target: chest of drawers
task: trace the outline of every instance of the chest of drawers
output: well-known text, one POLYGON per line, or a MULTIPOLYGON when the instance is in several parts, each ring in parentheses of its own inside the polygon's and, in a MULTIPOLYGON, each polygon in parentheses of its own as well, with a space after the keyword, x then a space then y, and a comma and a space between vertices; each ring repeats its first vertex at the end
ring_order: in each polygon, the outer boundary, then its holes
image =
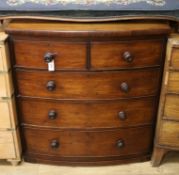
POLYGON ((160 89, 161 75, 162 75, 165 45, 167 36, 170 31, 168 24, 162 23, 136 23, 132 22, 124 23, 111 22, 105 23, 78 23, 35 21, 26 22, 21 20, 16 21, 12 21, 6 29, 11 38, 10 46, 13 52, 11 59, 14 65, 15 82, 17 87, 16 91, 19 115, 23 140, 24 153, 26 161, 35 162, 69 164, 104 164, 145 160, 150 157, 151 152, 154 127, 160 89), (47 66, 53 66, 54 63, 55 71, 49 71, 47 66))
POLYGON ((154 166, 159 166, 162 160, 166 154, 170 151, 178 151, 179 149, 179 108, 178 110, 179 104, 179 57, 178 59, 179 53, 179 36, 176 34, 172 34, 174 35, 171 35, 168 42, 167 51, 167 58, 165 62, 164 78, 162 88, 160 101, 160 105, 158 113, 158 119, 156 133, 154 152, 152 158, 152 162, 154 166))
POLYGON ((10 64, 8 48, 7 44, 7 40, 8 36, 3 32, 0 32, 0 159, 5 159, 9 161, 14 165, 18 164, 21 158, 21 149, 19 136, 19 132, 17 123, 17 119, 15 101, 13 93, 14 93, 14 90, 12 82, 12 74, 10 64))

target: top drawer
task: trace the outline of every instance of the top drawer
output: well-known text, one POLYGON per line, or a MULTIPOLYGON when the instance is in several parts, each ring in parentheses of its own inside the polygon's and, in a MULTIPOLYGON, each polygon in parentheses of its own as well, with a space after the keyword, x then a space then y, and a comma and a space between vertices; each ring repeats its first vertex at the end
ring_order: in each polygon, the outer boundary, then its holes
POLYGON ((48 60, 50 59, 54 59, 56 69, 85 69, 86 61, 86 44, 82 42, 58 42, 51 40, 53 41, 40 41, 14 40, 15 54, 15 63, 17 67, 37 68, 38 69, 48 69, 48 60))
POLYGON ((7 38, 7 37, 8 36, 3 33, 0 33, 0 72, 6 71, 7 72, 10 68, 9 56, 7 42, 6 44, 4 40, 7 38))
POLYGON ((172 50, 171 61, 170 65, 172 68, 179 69, 179 48, 173 48, 172 50))
POLYGON ((127 41, 105 42, 93 42, 91 48, 91 62, 92 68, 97 69, 107 69, 124 68, 147 67, 161 64, 161 60, 163 49, 164 44, 164 40, 160 39, 156 40, 139 40, 127 41))

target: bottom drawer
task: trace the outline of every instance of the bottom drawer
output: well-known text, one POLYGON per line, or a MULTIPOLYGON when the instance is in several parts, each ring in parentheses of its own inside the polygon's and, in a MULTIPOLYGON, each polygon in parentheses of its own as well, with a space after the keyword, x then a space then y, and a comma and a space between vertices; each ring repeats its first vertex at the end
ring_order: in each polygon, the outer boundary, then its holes
POLYGON ((14 133, 11 131, 0 131, 0 159, 11 159, 16 158, 16 153, 13 136, 14 133))
POLYGON ((144 127, 127 129, 123 129, 91 131, 64 130, 56 130, 29 128, 24 128, 23 132, 25 139, 26 153, 28 154, 32 153, 37 154, 42 154, 58 156, 64 157, 69 156, 73 157, 84 156, 95 156, 93 157, 102 156, 119 156, 137 154, 147 153, 151 151, 152 142, 153 134, 153 128, 148 126, 149 127, 144 127))
POLYGON ((179 123, 171 121, 163 121, 161 125, 160 133, 159 138, 159 144, 173 147, 179 147, 179 123))

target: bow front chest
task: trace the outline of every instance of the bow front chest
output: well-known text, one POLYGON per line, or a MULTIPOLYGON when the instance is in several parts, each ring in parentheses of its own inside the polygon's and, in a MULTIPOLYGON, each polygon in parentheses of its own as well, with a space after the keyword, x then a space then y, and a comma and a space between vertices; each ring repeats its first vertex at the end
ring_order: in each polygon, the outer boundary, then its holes
POLYGON ((165 23, 151 22, 146 23, 134 22, 69 23, 68 22, 30 21, 26 22, 22 20, 13 20, 5 30, 10 35, 11 57, 12 64, 14 65, 14 77, 16 85, 16 98, 23 142, 23 148, 26 161, 35 162, 51 163, 94 164, 104 164, 144 160, 150 157, 152 148, 156 114, 158 105, 165 52, 166 39, 170 29, 169 25, 165 23))

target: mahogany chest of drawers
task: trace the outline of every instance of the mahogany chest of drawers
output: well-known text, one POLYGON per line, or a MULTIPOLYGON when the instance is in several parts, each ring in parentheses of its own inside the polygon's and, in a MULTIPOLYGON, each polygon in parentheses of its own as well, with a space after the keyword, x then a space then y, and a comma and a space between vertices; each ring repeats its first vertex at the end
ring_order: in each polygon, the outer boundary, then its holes
POLYGON ((14 71, 16 86, 16 92, 18 107, 18 111, 21 127, 24 153, 26 161, 35 162, 69 164, 103 164, 145 160, 150 157, 154 130, 156 113, 158 106, 158 99, 160 91, 161 78, 162 74, 166 41, 167 36, 170 31, 168 24, 151 22, 150 23, 130 22, 82 23, 78 23, 39 21, 32 21, 26 22, 22 20, 17 20, 11 22, 5 31, 10 35, 11 39, 10 43, 12 52, 11 59, 14 65, 14 71))

